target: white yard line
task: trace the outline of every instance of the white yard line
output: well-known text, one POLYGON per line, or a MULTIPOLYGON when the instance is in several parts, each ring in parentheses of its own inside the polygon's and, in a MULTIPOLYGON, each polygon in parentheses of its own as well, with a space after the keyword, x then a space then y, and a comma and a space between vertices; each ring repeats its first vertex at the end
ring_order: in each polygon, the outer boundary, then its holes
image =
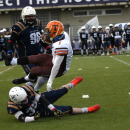
POLYGON ((0 75, 1 74, 15 67, 16 66, 11 66, 13 67, 10 67, 2 71, 0 71, 0 75))
POLYGON ((114 59, 127 65, 130 66, 130 64, 121 60, 118 59, 112 56, 110 57, 114 59))

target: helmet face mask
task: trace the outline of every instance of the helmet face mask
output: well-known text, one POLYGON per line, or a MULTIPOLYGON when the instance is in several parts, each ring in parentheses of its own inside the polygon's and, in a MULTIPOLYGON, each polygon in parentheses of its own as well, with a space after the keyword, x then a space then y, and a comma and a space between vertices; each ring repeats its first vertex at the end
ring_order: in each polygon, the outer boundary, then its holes
POLYGON ((13 87, 9 92, 9 96, 11 101, 18 105, 23 105, 25 102, 27 97, 27 93, 26 92, 23 88, 19 87, 13 87))
POLYGON ((34 8, 30 6, 25 6, 27 7, 23 8, 21 15, 21 17, 23 21, 25 24, 34 25, 36 20, 35 15, 36 17, 36 12, 34 8), (30 17, 30 18, 29 19, 29 17, 30 17))

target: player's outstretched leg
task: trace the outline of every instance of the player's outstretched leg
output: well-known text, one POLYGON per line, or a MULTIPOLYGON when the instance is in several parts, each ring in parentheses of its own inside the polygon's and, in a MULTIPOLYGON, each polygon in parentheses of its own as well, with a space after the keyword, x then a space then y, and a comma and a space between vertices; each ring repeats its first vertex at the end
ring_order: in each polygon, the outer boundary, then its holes
POLYGON ((73 108, 73 110, 72 114, 78 114, 91 113, 99 110, 100 109, 100 105, 96 104, 98 105, 91 106, 93 107, 89 107, 77 108, 73 108))

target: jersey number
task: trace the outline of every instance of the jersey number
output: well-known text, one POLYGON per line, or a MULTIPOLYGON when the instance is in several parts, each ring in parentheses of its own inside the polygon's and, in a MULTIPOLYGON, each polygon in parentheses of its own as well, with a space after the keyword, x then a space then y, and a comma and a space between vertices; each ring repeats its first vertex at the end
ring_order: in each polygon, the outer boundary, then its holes
POLYGON ((30 107, 27 109, 26 113, 30 114, 28 115, 31 116, 35 113, 35 111, 36 107, 37 109, 37 102, 35 101, 33 101, 30 107))
POLYGON ((34 32, 36 33, 32 33, 31 32, 30 37, 31 44, 34 44, 39 43, 41 34, 39 33, 41 32, 34 32))

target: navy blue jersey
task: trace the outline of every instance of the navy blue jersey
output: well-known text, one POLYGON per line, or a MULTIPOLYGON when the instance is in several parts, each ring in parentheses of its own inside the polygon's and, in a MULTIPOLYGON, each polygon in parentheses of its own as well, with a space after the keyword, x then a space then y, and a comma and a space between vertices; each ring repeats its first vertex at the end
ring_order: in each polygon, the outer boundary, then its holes
POLYGON ((121 37, 122 33, 122 30, 116 29, 118 30, 113 31, 113 35, 115 36, 119 36, 120 35, 121 37))
POLYGON ((33 87, 29 85, 22 85, 24 86, 20 86, 27 92, 28 97, 27 95, 28 103, 29 104, 25 103, 25 104, 20 106, 14 103, 10 100, 8 101, 7 106, 7 110, 9 114, 14 114, 19 111, 21 111, 27 116, 34 116, 34 115, 36 111, 40 111, 41 113, 44 112, 45 106, 43 106, 43 105, 39 103, 34 100, 35 98, 35 94, 34 94, 35 92, 33 87))
POLYGON ((80 37, 81 41, 87 41, 88 37, 88 31, 86 31, 82 32, 84 31, 80 32, 80 37))
POLYGON ((126 38, 130 39, 130 29, 126 28, 128 29, 125 29, 126 38))
POLYGON ((102 41, 102 37, 103 31, 99 31, 98 34, 99 40, 102 41))
POLYGON ((110 41, 109 35, 108 34, 110 33, 105 32, 103 33, 104 39, 104 41, 110 41))
POLYGON ((22 20, 20 21, 15 24, 14 25, 12 29, 12 32, 16 33, 19 36, 17 40, 18 46, 18 53, 19 57, 25 56, 36 55, 40 53, 40 47, 39 47, 41 32, 41 24, 40 20, 36 19, 36 21, 34 25, 32 26, 30 26, 24 23, 22 20))
POLYGON ((97 31, 93 31, 89 34, 97 41, 98 37, 97 31))

